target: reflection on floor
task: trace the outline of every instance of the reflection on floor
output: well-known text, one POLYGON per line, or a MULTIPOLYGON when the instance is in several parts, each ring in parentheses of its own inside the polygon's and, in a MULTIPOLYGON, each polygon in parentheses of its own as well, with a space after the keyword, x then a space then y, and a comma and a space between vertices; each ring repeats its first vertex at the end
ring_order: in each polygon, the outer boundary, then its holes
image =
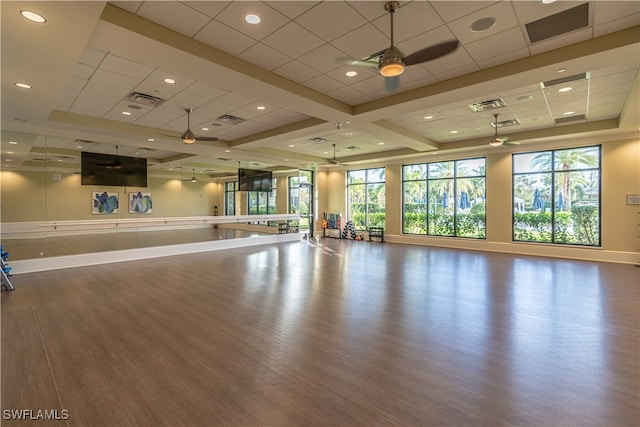
POLYGON ((10 252, 12 261, 50 257, 82 254, 171 245, 227 239, 243 238, 268 235, 267 233, 226 228, 211 228, 191 228, 168 230, 145 231, 109 232, 97 232, 93 234, 88 234, 26 239, 3 239, 2 242, 6 250, 10 252))
POLYGON ((639 410, 639 331, 640 270, 630 265, 589 262, 406 245, 327 239, 283 243, 19 275, 15 279, 16 290, 1 293, 1 409, 8 414, 2 425, 23 425, 17 418, 27 410, 67 411, 67 422, 40 424, 67 426, 496 426, 637 426, 639 410))

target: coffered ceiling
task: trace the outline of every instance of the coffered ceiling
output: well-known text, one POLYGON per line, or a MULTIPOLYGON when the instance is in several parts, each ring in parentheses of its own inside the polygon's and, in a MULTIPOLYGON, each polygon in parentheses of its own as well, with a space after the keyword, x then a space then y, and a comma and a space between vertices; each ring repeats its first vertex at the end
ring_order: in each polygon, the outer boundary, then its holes
POLYGON ((108 152, 149 158, 151 168, 159 171, 179 165, 215 176, 234 171, 239 165, 278 170, 327 166, 335 144, 337 158, 351 165, 380 161, 401 161, 429 153, 490 151, 488 142, 495 133, 494 114, 498 114, 498 132, 520 145, 503 149, 525 149, 529 143, 562 139, 620 138, 638 135, 638 73, 640 66, 640 3, 636 1, 560 1, 544 5, 541 1, 403 1, 394 16, 394 43, 407 54, 448 40, 459 40, 459 47, 447 56, 407 67, 396 90, 390 94, 376 68, 352 65, 340 58, 365 59, 389 47, 390 20, 382 1, 236 1, 206 1, 20 2, 2 1, 2 168, 42 168, 44 163, 62 169, 78 169, 80 151, 108 152), (180 139, 187 126, 186 108, 191 108, 190 129, 198 136, 218 137, 218 141, 183 144, 180 139), (46 18, 46 23, 34 23, 21 17, 20 10, 33 10, 46 18), (250 13, 260 16, 260 24, 249 24, 244 17, 250 13), (29 83, 31 89, 18 88, 15 82, 29 83))

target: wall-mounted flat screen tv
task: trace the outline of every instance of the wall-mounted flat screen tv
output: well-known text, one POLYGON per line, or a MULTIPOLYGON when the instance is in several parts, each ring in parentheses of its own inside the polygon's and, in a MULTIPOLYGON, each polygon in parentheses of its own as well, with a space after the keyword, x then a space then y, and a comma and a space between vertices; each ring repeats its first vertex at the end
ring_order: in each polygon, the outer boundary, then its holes
POLYGON ((272 191, 272 172, 268 171, 249 169, 241 169, 238 170, 238 187, 239 191, 251 191, 268 192, 272 191))
POLYGON ((81 185, 125 186, 134 187, 147 187, 147 158, 142 158, 87 152, 81 152, 81 185))

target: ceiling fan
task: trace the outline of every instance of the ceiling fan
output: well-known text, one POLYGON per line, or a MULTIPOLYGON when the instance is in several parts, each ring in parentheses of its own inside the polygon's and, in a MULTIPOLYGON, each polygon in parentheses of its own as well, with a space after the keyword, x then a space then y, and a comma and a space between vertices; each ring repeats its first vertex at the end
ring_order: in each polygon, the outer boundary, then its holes
POLYGON ((498 136, 498 127, 500 126, 498 122, 498 118, 499 114, 494 114, 495 122, 494 121, 495 132, 493 137, 489 141, 489 146, 497 147, 503 145, 519 145, 519 142, 508 142, 509 137, 505 136, 498 136))
POLYGON ((186 144, 191 144, 197 141, 216 141, 219 139, 216 137, 210 137, 200 136, 196 137, 190 128, 190 113, 192 112, 192 108, 184 108, 187 113, 187 130, 183 134, 181 138, 182 142, 186 144))
POLYGON ((384 7, 390 16, 390 47, 382 51, 363 59, 341 58, 338 60, 347 64, 371 67, 376 67, 381 75, 385 78, 385 91, 390 93, 395 91, 399 86, 399 77, 405 70, 407 66, 423 63, 443 56, 456 50, 459 45, 459 40, 452 40, 427 47, 407 55, 394 44, 394 14, 399 8, 399 1, 387 1, 384 7))
POLYGON ((337 160, 336 155, 336 144, 332 144, 333 146, 333 158, 329 160, 329 165, 332 166, 337 166, 341 163, 337 160))
POLYGON ((189 179, 184 179, 180 181, 187 182, 193 182, 193 183, 197 182, 197 180, 195 176, 195 169, 192 169, 192 177, 189 179))

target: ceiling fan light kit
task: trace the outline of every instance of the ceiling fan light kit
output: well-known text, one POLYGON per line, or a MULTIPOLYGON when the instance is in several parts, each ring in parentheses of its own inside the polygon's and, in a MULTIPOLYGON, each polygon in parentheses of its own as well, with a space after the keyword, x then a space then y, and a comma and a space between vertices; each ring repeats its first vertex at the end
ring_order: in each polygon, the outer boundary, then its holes
POLYGON ((197 140, 208 141, 216 141, 219 139, 215 137, 196 137, 190 129, 190 114, 193 110, 190 108, 185 108, 187 115, 187 127, 186 131, 182 135, 181 139, 184 144, 194 144, 197 140))
POLYGON ((441 57, 456 50, 459 44, 459 40, 451 40, 421 49, 409 55, 405 55, 405 53, 394 44, 394 14, 399 8, 399 1, 389 1, 385 3, 384 9, 389 13, 390 19, 390 46, 380 54, 371 55, 367 58, 363 59, 342 58, 342 62, 353 65, 358 65, 370 67, 377 67, 379 74, 385 78, 385 91, 389 93, 397 90, 399 86, 399 82, 398 78, 405 70, 407 66, 418 64, 433 60, 441 57), (376 62, 373 58, 377 58, 376 62))

